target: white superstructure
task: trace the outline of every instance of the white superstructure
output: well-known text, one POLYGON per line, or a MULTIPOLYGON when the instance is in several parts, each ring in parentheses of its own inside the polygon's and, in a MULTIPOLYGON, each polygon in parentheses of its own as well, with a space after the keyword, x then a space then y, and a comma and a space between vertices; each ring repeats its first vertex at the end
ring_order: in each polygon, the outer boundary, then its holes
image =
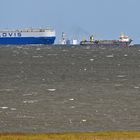
POLYGON ((130 42, 131 40, 132 39, 127 36, 123 34, 121 34, 120 38, 120 42, 130 42))
POLYGON ((22 30, 0 30, 0 37, 52 37, 56 36, 55 31, 52 29, 24 29, 22 30))

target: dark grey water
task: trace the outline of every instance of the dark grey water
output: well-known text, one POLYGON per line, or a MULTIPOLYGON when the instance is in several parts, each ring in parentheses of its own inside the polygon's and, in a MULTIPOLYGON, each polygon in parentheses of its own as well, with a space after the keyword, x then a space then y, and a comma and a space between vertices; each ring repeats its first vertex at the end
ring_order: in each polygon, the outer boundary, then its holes
POLYGON ((81 48, 76 48, 58 47, 60 48, 52 47, 40 47, 1 47, 0 50, 0 132, 30 132, 34 133, 62 132, 76 132, 80 131, 82 132, 119 130, 140 130, 140 48, 137 47, 133 48, 88 48, 89 47, 81 48))

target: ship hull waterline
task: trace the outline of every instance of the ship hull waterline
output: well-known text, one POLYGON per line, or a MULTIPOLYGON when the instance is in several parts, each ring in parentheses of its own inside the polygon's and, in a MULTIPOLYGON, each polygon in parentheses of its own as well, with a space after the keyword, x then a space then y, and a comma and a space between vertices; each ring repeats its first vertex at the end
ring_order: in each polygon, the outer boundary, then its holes
POLYGON ((6 38, 0 38, 0 45, 26 45, 30 44, 28 45, 32 44, 35 45, 33 44, 38 44, 49 45, 54 44, 56 37, 10 37, 12 38, 8 37, 4 37, 6 38))

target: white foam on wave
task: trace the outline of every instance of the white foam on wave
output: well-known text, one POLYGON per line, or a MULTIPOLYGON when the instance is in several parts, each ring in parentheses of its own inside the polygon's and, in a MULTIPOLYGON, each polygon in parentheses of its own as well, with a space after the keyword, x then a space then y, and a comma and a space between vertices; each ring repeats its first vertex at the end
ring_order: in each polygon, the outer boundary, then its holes
POLYGON ((91 62, 95 61, 93 60, 95 59, 90 59, 91 62))
POLYGON ((31 93, 24 94, 21 96, 28 96, 37 95, 39 93, 35 92, 31 92, 31 93))
POLYGON ((68 100, 73 101, 75 100, 72 98, 68 100))
POLYGON ((98 113, 98 110, 95 110, 96 113, 98 113))
POLYGON ((39 51, 42 49, 40 48, 38 48, 35 50, 39 51))
POLYGON ((106 50, 108 48, 105 47, 103 47, 99 49, 103 50, 106 50))
POLYGON ((8 109, 8 107, 4 106, 2 107, 0 107, 2 109, 8 109))
POLYGON ((117 75, 118 78, 122 78, 126 77, 126 75, 117 75))
POLYGON ((15 117, 22 119, 22 118, 25 119, 34 119, 36 117, 32 116, 22 115, 18 115, 15 117))
POLYGON ((22 102, 24 103, 27 104, 25 103, 32 104, 38 102, 38 100, 26 100, 22 102))
POLYGON ((56 90, 56 89, 46 89, 51 92, 57 91, 56 90))
POLYGON ((62 52, 68 52, 68 50, 64 49, 63 48, 62 52))
MULTIPOLYGON (((24 48, 24 46, 17 46, 18 49, 20 49, 24 48)), ((9 46, 10 46, 10 45, 9 44, 9 46)))
POLYGON ((82 122, 86 122, 88 120, 84 119, 83 118, 82 122))
POLYGON ((44 77, 42 80, 43 81, 45 81, 44 77))
POLYGON ((87 71, 87 68, 84 68, 84 71, 87 71))
POLYGON ((70 118, 69 121, 70 125, 72 122, 72 120, 70 118))
POLYGON ((15 108, 11 108, 12 111, 18 110, 15 108))
POLYGON ((92 47, 88 46, 84 49, 92 49, 90 48, 92 47))
POLYGON ((8 89, 0 89, 0 91, 6 91, 7 92, 14 91, 14 89, 10 89, 6 88, 8 89))
POLYGON ((46 54, 49 56, 57 56, 59 54, 46 54))
POLYGON ((135 89, 139 89, 140 87, 138 86, 134 86, 135 89))
POLYGON ((31 56, 34 58, 40 58, 44 57, 40 55, 38 56, 31 56))
POLYGON ((20 64, 21 64, 25 63, 22 61, 17 62, 20 64))
POLYGON ((34 94, 30 93, 28 94, 23 94, 23 96, 32 96, 34 94))
POLYGON ((16 50, 13 50, 13 53, 16 55, 18 55, 20 52, 16 50))
POLYGON ((71 109, 74 109, 76 107, 74 106, 70 106, 71 109))
POLYGON ((123 55, 126 57, 129 55, 125 54, 123 55))
POLYGON ((113 58, 115 56, 112 54, 110 55, 105 56, 108 58, 113 58))
POLYGON ((121 84, 115 84, 115 87, 119 87, 123 85, 121 84))

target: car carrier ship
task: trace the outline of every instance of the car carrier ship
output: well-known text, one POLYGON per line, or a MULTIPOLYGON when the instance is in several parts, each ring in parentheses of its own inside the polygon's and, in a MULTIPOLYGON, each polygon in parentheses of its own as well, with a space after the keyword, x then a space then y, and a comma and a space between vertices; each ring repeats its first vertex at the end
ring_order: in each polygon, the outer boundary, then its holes
POLYGON ((43 29, 34 29, 30 28, 32 29, 15 30, 0 30, 0 45, 25 45, 34 44, 32 45, 37 44, 42 44, 47 45, 54 44, 56 37, 55 32, 54 30, 49 28, 43 29))
POLYGON ((119 39, 120 40, 94 40, 93 34, 91 37, 90 35, 90 40, 89 41, 85 40, 81 41, 80 44, 81 45, 86 45, 98 47, 103 47, 101 46, 105 47, 103 46, 119 47, 126 47, 130 46, 130 45, 132 41, 132 39, 127 36, 123 34, 122 34, 119 39))

